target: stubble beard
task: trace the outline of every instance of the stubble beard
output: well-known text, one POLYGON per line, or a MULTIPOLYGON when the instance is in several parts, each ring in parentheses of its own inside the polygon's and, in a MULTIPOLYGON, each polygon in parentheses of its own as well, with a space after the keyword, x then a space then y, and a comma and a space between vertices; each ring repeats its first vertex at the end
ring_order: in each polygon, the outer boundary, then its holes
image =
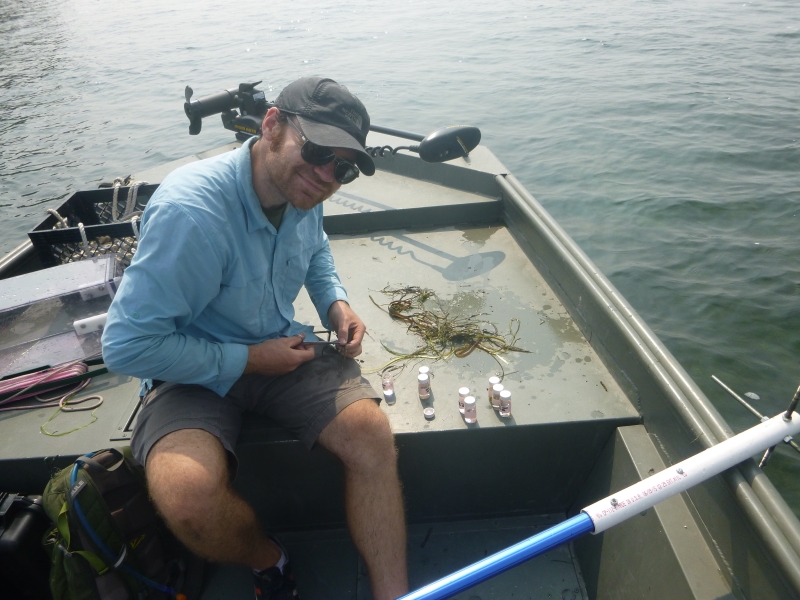
POLYGON ((299 163, 292 161, 291 157, 287 155, 289 151, 285 147, 286 127, 281 125, 277 134, 273 135, 264 159, 265 169, 272 185, 284 201, 299 209, 308 210, 319 204, 331 196, 335 190, 332 184, 321 181, 313 171, 313 168, 298 157, 299 163), (322 190, 318 193, 311 193, 305 189, 298 189, 298 178, 310 180, 322 190))

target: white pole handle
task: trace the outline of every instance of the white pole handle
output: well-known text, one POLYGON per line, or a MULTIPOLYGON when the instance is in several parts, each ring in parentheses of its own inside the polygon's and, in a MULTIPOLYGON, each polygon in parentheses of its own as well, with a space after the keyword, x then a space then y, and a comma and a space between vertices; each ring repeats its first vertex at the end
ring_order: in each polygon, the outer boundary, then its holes
POLYGON ((791 420, 785 419, 783 413, 759 424, 702 452, 587 507, 581 510, 593 520, 595 534, 602 532, 666 499, 702 482, 782 441, 787 437, 800 433, 800 415, 793 411, 791 420))

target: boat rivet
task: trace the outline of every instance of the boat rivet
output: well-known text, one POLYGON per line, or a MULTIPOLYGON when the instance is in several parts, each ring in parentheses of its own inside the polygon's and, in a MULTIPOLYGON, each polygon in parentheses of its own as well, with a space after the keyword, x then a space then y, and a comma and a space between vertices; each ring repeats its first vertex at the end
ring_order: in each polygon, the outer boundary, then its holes
POLYGON ((678 474, 682 474, 684 473, 683 469, 679 467, 679 468, 676 469, 676 470, 678 474))
POLYGON ((613 507, 617 507, 618 503, 619 502, 615 499, 617 498, 612 498, 610 502, 613 507))

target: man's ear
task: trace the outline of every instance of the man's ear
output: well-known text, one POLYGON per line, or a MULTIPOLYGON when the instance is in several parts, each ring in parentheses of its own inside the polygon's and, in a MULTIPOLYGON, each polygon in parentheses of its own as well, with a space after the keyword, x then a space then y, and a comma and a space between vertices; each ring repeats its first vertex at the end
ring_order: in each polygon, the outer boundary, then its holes
POLYGON ((272 139, 272 132, 279 123, 278 119, 279 109, 275 107, 271 107, 264 116, 261 126, 262 133, 262 137, 268 141, 272 139))

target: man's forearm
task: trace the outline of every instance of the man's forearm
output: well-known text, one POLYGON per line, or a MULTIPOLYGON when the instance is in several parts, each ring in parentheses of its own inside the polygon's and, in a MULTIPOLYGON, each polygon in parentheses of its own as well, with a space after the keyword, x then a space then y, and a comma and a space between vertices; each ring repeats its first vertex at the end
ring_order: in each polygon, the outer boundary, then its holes
POLYGON ((108 367, 116 372, 146 379, 158 379, 180 383, 191 383, 204 385, 212 389, 227 382, 233 383, 244 371, 248 354, 247 345, 218 343, 177 333, 158 336, 127 337, 113 327, 104 331, 103 344, 103 357, 108 367))
POLYGON ((336 270, 326 237, 321 248, 313 255, 305 280, 305 286, 322 322, 327 328, 330 324, 328 316, 331 305, 337 301, 347 301, 347 295, 336 270))

